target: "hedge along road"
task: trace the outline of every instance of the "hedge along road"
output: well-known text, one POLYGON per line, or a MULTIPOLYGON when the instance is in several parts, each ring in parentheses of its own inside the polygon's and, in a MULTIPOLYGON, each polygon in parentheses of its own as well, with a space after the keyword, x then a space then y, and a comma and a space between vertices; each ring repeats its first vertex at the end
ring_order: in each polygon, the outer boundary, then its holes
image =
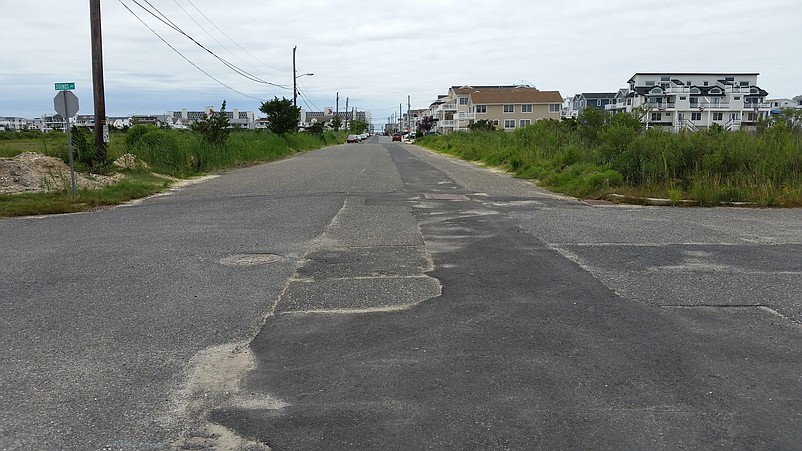
POLYGON ((187 447, 302 449, 709 448, 797 448, 802 441, 802 286, 800 210, 694 209, 592 205, 540 191, 531 184, 402 144, 373 140, 366 143, 336 146, 275 163, 229 172, 215 179, 130 206, 96 213, 0 221, 3 238, 0 355, 0 447, 77 449, 187 447))

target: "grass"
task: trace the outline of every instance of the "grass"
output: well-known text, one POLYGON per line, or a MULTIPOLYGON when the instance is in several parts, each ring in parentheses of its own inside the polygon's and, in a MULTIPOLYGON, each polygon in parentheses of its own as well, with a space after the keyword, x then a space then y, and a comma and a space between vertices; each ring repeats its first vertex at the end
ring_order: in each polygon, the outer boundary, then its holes
POLYGON ((77 191, 75 199, 72 197, 70 188, 54 192, 44 193, 28 193, 8 195, 0 195, 0 217, 7 217, 82 212, 96 207, 108 205, 117 205, 131 200, 148 196, 163 191, 170 186, 172 181, 156 174, 131 172, 125 174, 123 179, 119 182, 109 186, 97 189, 82 189, 77 191))
POLYGON ((688 199, 705 206, 745 202, 763 206, 802 206, 802 134, 783 126, 768 126, 753 132, 716 130, 676 134, 655 129, 643 130, 638 120, 627 114, 611 116, 596 112, 600 117, 588 119, 581 117, 576 121, 542 121, 514 132, 462 132, 439 136, 428 136, 417 140, 419 145, 468 160, 502 168, 521 178, 532 179, 544 187, 581 198, 601 198, 609 194, 621 194, 626 196, 668 198, 672 204, 679 205, 688 199))
MULTIPOLYGON (((344 142, 345 134, 340 132, 327 132, 320 136, 303 133, 280 136, 261 130, 234 130, 223 145, 210 145, 198 135, 188 131, 159 129, 151 126, 134 126, 125 133, 119 132, 112 133, 108 149, 108 160, 112 161, 127 153, 132 153, 149 166, 149 171, 124 171, 123 180, 107 187, 79 190, 74 200, 69 187, 56 192, 0 195, 0 217, 82 212, 102 206, 115 205, 161 192, 172 184, 170 177, 185 178, 222 170, 283 158, 298 152, 322 148, 328 145, 344 142)), ((12 157, 24 152, 38 152, 68 161, 66 133, 13 132, 0 134, 0 157, 12 157)), ((87 167, 77 162, 76 171, 87 172, 87 167)), ((98 170, 107 173, 114 170, 109 166, 98 170)))

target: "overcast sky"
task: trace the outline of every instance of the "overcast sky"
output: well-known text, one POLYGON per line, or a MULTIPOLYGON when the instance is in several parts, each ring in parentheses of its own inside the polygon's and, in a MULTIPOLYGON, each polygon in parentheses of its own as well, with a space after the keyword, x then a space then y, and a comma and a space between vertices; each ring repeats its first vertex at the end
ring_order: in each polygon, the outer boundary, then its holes
MULTIPOLYGON (((297 46, 297 74, 315 73, 299 78, 299 106, 316 111, 334 105, 339 91, 341 112, 348 96, 349 106, 372 112, 374 124, 383 122, 411 97, 413 109, 426 107, 452 85, 499 85, 528 83, 542 90, 558 90, 564 98, 579 92, 615 92, 636 72, 758 72, 758 83, 774 99, 802 94, 802 25, 802 0, 672 0, 666 2, 619 0, 173 0, 101 0, 107 115, 159 114, 180 109, 199 110, 208 105, 218 107, 225 98, 229 110, 257 111, 262 101, 278 97, 292 98, 292 47, 297 46), (222 59, 259 81, 247 79, 136 4, 157 8, 164 18, 222 59), (154 35, 125 5, 160 36, 154 35)), ((53 112, 54 82, 75 82, 82 115, 93 112, 88 0, 38 1, 0 0, 0 116, 36 117, 53 112)))

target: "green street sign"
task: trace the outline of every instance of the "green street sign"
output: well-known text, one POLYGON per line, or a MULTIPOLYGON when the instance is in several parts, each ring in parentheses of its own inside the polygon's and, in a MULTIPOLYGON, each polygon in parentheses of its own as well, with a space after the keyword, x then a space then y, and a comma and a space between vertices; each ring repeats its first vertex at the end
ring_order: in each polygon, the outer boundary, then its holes
POLYGON ((55 83, 55 90, 60 91, 74 90, 75 88, 75 83, 73 82, 68 82, 64 83, 55 83))

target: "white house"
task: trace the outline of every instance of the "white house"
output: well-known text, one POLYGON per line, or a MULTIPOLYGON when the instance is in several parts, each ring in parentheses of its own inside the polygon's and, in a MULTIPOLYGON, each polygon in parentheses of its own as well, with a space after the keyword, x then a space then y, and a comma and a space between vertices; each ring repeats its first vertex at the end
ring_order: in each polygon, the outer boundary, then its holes
POLYGON ((758 73, 636 73, 628 81, 626 100, 623 104, 615 102, 605 108, 609 111, 632 111, 643 107, 647 112, 643 119, 647 126, 670 128, 675 130, 688 129, 694 130, 708 128, 716 124, 730 130, 736 130, 742 127, 755 125, 757 120, 770 114, 771 104, 766 101, 767 92, 757 86, 758 73))

